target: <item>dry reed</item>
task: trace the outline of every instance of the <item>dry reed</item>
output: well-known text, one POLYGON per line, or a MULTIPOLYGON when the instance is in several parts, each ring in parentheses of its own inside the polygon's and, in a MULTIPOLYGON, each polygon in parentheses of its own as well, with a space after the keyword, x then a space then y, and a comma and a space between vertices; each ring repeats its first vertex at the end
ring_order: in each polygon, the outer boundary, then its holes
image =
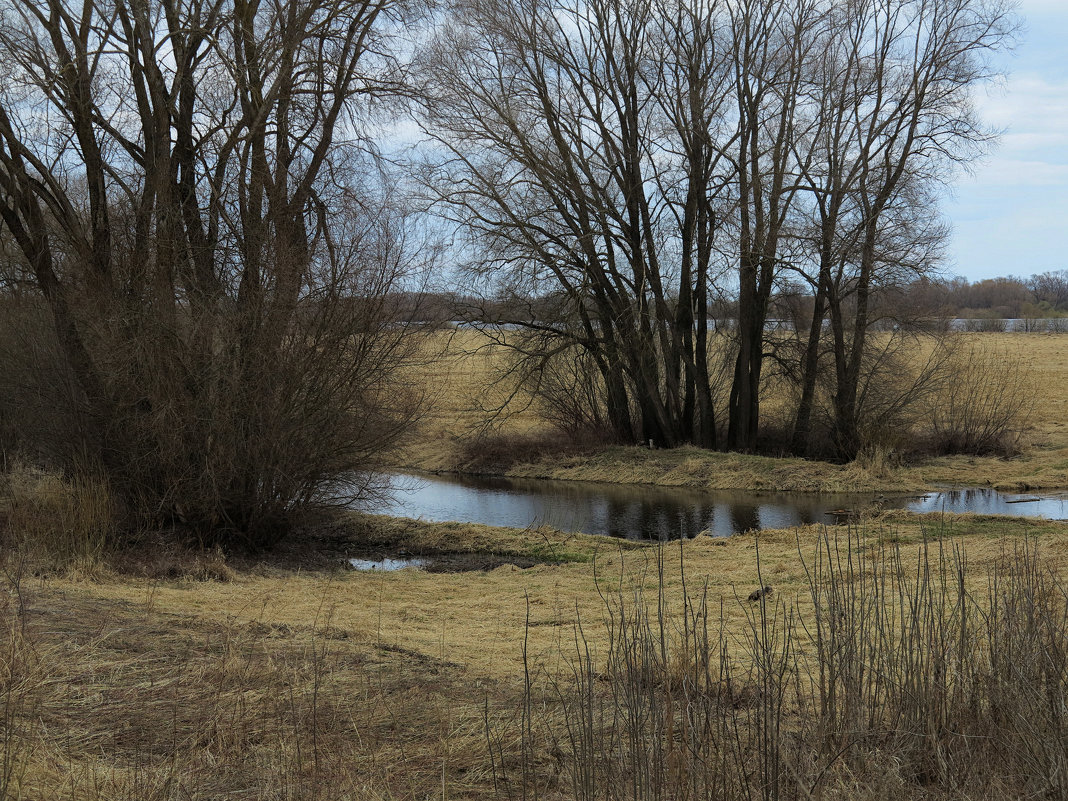
POLYGON ((510 759, 500 746, 506 736, 489 731, 500 786, 521 787, 509 798, 640 799, 756 798, 773 799, 929 797, 934 798, 1068 798, 1068 583, 1045 563, 1034 540, 1016 540, 983 576, 980 591, 963 545, 936 539, 926 541, 911 562, 896 543, 877 543, 853 529, 841 537, 826 532, 805 560, 808 599, 765 596, 751 606, 742 601, 746 622, 740 634, 729 627, 723 607, 710 609, 707 588, 692 595, 683 592, 677 609, 664 591, 665 551, 658 558, 654 594, 617 592, 604 594, 605 653, 595 651, 585 622, 576 623, 563 676, 528 675, 522 719, 511 739, 518 744, 510 759))

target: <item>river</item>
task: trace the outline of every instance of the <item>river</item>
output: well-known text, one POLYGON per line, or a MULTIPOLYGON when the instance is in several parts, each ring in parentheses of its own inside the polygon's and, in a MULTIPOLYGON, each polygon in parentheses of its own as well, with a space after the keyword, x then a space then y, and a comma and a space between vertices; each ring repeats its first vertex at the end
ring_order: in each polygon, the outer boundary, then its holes
POLYGON ((743 531, 833 522, 859 509, 878 506, 928 512, 999 514, 1068 520, 1068 494, 1010 494, 988 489, 950 489, 913 496, 882 496, 874 494, 821 494, 750 491, 712 491, 644 485, 625 485, 461 475, 412 475, 395 473, 393 500, 380 502, 366 511, 438 522, 454 521, 520 528, 549 525, 560 530, 643 540, 691 538, 703 532, 725 537, 743 531))

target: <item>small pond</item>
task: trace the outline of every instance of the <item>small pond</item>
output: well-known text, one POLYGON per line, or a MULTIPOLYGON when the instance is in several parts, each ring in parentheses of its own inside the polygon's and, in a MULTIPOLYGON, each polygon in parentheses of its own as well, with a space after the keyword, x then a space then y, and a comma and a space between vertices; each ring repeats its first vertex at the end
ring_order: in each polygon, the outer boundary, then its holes
POLYGON ((386 557, 379 559, 352 558, 347 561, 353 570, 376 571, 395 571, 407 568, 413 568, 422 569, 427 565, 427 560, 423 558, 411 557, 386 557))
POLYGON ((1068 519, 1068 495, 1013 495, 986 489, 957 489, 904 497, 886 497, 873 494, 817 494, 746 491, 701 491, 693 489, 460 475, 396 475, 393 501, 383 501, 367 511, 438 522, 455 521, 521 528, 546 524, 564 531, 649 540, 691 538, 704 531, 720 537, 748 530, 790 527, 814 523, 833 522, 851 512, 877 503, 884 508, 903 508, 918 512, 965 512, 1068 519))

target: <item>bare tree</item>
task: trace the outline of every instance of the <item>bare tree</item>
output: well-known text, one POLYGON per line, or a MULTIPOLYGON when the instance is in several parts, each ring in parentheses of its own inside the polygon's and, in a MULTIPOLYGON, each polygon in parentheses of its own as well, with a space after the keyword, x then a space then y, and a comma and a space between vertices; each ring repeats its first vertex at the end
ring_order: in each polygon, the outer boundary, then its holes
POLYGON ((991 74, 983 59, 1012 33, 1007 9, 992 0, 815 0, 715 2, 676 0, 546 0, 530 5, 508 0, 474 0, 460 5, 426 53, 421 91, 424 126, 441 148, 424 176, 440 211, 471 233, 476 275, 512 297, 560 295, 569 307, 555 319, 509 318, 545 342, 584 349, 601 374, 608 412, 621 438, 717 445, 707 330, 716 284, 737 292, 733 379, 727 404, 726 447, 745 451, 757 446, 760 406, 769 306, 776 284, 799 276, 812 287, 814 303, 798 369, 801 393, 794 429, 795 450, 806 449, 822 353, 829 348, 834 360, 836 438, 843 456, 856 452, 858 400, 874 294, 879 287, 930 268, 941 232, 924 209, 955 166, 975 154, 988 137, 970 110, 970 91, 991 74))
POLYGON ((1068 309, 1068 270, 1059 270, 1033 275, 1027 282, 1028 288, 1033 292, 1036 302, 1047 303, 1053 308, 1059 310, 1068 309))
POLYGON ((737 236, 735 244, 738 269, 738 351, 730 397, 727 448, 745 450, 755 448, 759 429, 760 388, 768 304, 781 263, 781 250, 788 220, 798 189, 796 156, 808 122, 799 103, 801 86, 807 69, 820 16, 818 3, 802 0, 782 3, 771 0, 747 0, 729 7, 732 100, 736 105, 737 134, 728 142, 731 164, 730 176, 737 196, 737 236))
POLYGON ((878 79, 870 106, 866 136, 861 147, 862 172, 857 187, 858 246, 852 290, 855 295, 850 332, 846 332, 840 292, 832 293, 830 307, 836 367, 835 414, 835 440, 842 456, 854 456, 860 444, 857 435, 857 395, 869 324, 870 301, 880 266, 908 261, 899 257, 888 259, 883 245, 894 236, 893 209, 901 203, 914 210, 931 196, 922 190, 926 181, 942 179, 946 170, 974 156, 989 136, 975 117, 969 98, 973 86, 991 75, 984 57, 992 50, 1003 45, 1011 32, 1011 19, 1004 3, 972 0, 914 0, 910 2, 874 4, 867 30, 874 54, 878 79))
POLYGON ((534 295, 561 292, 570 310, 556 319, 507 320, 585 350, 602 376, 609 416, 620 438, 674 445, 687 440, 714 445, 716 428, 707 375, 709 275, 715 221, 708 189, 715 161, 708 132, 719 112, 712 19, 684 5, 636 0, 519 3, 512 0, 478 0, 462 6, 425 55, 423 92, 426 129, 449 155, 427 172, 426 182, 444 214, 466 226, 480 242, 478 276, 504 267, 506 283, 534 295))
POLYGON ((972 115, 969 96, 975 84, 990 77, 984 56, 1004 44, 1011 31, 1011 20, 1002 4, 981 2, 901 1, 872 0, 828 7, 828 24, 811 79, 803 91, 816 116, 814 159, 798 159, 809 217, 807 228, 812 268, 800 267, 813 288, 814 306, 800 372, 801 394, 795 420, 792 448, 801 454, 807 451, 820 357, 825 347, 825 314, 829 317, 835 376, 835 437, 840 456, 852 457, 858 448, 859 389, 866 363, 867 332, 874 322, 872 300, 879 288, 903 283, 929 271, 937 261, 945 231, 930 210, 938 203, 935 196, 954 166, 974 155, 990 137, 972 115))
POLYGON ((193 524, 205 537, 223 528, 259 545, 271 541, 296 507, 328 496, 346 476, 367 466, 370 451, 396 436, 409 404, 390 405, 380 383, 405 354, 381 299, 412 271, 411 223, 375 186, 358 124, 363 101, 397 92, 400 77, 387 38, 404 7, 393 0, 302 0, 286 4, 239 0, 139 0, 73 5, 51 0, 5 0, 0 45, 9 71, 0 100, 0 216, 29 267, 50 314, 86 420, 78 448, 100 459, 131 505, 154 520, 170 516, 193 524))

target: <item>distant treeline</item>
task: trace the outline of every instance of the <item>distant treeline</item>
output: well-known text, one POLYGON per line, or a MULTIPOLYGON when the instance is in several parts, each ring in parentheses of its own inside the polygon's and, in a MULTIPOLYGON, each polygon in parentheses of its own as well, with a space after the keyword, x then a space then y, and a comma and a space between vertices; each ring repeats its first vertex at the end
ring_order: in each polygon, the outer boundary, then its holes
MULTIPOLYGON (((1016 276, 998 277, 972 282, 962 277, 936 278, 922 277, 904 285, 881 288, 876 294, 877 317, 895 324, 956 318, 975 319, 1024 319, 1068 316, 1068 269, 1035 274, 1027 278, 1016 276)), ((557 302, 553 297, 488 299, 451 292, 402 293, 395 300, 397 319, 436 324, 448 321, 504 324, 523 313, 541 317, 537 312, 542 308, 548 316, 557 302)), ((813 296, 810 288, 799 284, 786 284, 773 294, 769 303, 771 320, 797 323, 811 318, 813 296)), ((724 292, 708 306, 711 320, 736 320, 738 316, 738 299, 730 292, 724 292)))
POLYGON ((968 318, 973 317, 1019 318, 1052 317, 1068 314, 1068 269, 1035 274, 1027 278, 1012 276, 986 279, 972 283, 963 278, 943 280, 919 280, 906 287, 905 292, 909 301, 927 308, 944 311, 947 316, 968 318))

